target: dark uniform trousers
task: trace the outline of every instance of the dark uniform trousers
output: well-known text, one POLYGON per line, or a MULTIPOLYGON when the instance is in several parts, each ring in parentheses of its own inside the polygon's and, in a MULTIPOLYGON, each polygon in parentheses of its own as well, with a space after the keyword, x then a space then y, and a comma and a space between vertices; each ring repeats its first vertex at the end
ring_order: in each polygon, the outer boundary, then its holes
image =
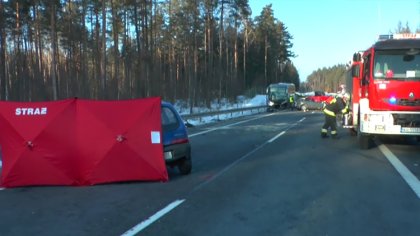
POLYGON ((336 118, 335 114, 334 116, 328 114, 324 112, 325 118, 325 122, 322 128, 321 132, 321 136, 323 137, 327 137, 328 129, 330 128, 331 130, 331 134, 332 136, 336 136, 337 134, 337 129, 336 118))

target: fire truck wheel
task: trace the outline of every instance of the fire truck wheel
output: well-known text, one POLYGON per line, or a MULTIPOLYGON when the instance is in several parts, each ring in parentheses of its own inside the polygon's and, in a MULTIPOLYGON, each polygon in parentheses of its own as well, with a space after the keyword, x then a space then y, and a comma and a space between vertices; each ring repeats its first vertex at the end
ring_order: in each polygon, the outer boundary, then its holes
POLYGON ((361 149, 366 150, 370 148, 371 147, 372 139, 369 135, 362 134, 359 130, 358 135, 359 145, 361 149))

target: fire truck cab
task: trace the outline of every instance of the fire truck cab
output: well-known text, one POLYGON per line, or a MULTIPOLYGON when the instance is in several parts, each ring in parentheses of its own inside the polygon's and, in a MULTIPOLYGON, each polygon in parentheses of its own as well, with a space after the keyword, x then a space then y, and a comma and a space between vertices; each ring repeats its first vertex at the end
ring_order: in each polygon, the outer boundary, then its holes
POLYGON ((420 34, 395 34, 393 35, 380 36, 379 40, 371 47, 365 51, 354 54, 351 67, 348 72, 349 75, 346 82, 346 87, 352 96, 351 103, 351 107, 352 111, 345 122, 344 127, 352 129, 357 135, 361 149, 368 149, 372 143, 372 138, 377 135, 394 135, 415 136, 420 137, 420 34))

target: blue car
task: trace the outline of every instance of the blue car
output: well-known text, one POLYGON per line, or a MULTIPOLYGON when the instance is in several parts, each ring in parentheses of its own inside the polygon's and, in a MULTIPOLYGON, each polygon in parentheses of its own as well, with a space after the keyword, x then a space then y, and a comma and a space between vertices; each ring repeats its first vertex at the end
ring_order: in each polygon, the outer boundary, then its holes
POLYGON ((182 118, 176 110, 170 103, 166 102, 162 102, 161 109, 161 118, 162 122, 163 138, 164 156, 166 164, 171 167, 178 167, 179 172, 184 175, 190 174, 192 169, 191 152, 191 146, 189 141, 187 129, 182 118))

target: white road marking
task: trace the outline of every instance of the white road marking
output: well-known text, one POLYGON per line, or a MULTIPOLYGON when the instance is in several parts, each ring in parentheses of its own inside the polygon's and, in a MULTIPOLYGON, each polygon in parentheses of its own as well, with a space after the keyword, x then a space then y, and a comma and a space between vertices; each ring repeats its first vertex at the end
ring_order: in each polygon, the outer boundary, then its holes
POLYGON ((281 136, 287 132, 283 131, 282 132, 278 134, 274 137, 272 139, 268 140, 268 143, 271 143, 281 136))
POLYGON ((382 144, 378 146, 380 147, 379 148, 384 155, 385 155, 389 162, 390 162, 403 178, 415 193, 418 197, 420 200, 420 182, 415 175, 413 175, 403 163, 384 145, 382 144))
MULTIPOLYGON (((176 200, 150 217, 132 228, 120 236, 133 236, 135 235, 150 225, 181 204, 186 200, 184 199, 180 200, 176 200)), ((306 118, 302 118, 302 119, 295 123, 291 125, 284 131, 277 135, 273 138, 262 144, 243 156, 224 168, 216 174, 206 181, 200 184, 191 191, 194 192, 206 185, 212 182, 220 176, 225 173, 229 170, 248 157, 252 154, 259 150, 267 144, 270 143, 282 135, 288 130, 304 120, 306 118)), ((205 131, 194 134, 194 136, 197 135, 213 131, 235 125, 253 120, 260 119, 261 117, 256 118, 235 123, 225 126, 205 131)))
POLYGON ((238 159, 218 172, 210 178, 204 182, 196 186, 192 191, 193 192, 197 191, 198 190, 217 179, 217 178, 231 169, 239 163, 241 162, 250 156, 254 153, 261 149, 266 145, 270 143, 282 135, 286 133, 286 131, 297 125, 298 123, 302 122, 305 118, 300 119, 298 122, 291 125, 286 129, 279 134, 278 134, 274 137, 258 146, 257 147, 238 159))
POLYGON ((271 143, 284 134, 291 128, 295 126, 299 123, 301 123, 304 119, 305 121, 305 117, 303 117, 303 118, 296 123, 295 123, 291 125, 285 130, 278 134, 274 137, 266 142, 271 143))
POLYGON ((150 225, 181 204, 186 200, 184 199, 180 200, 177 200, 171 203, 167 206, 156 213, 144 221, 138 224, 121 235, 122 236, 133 236, 135 235, 150 225))
POLYGON ((267 117, 268 116, 274 115, 275 113, 267 115, 259 117, 258 117, 251 119, 238 122, 216 128, 211 129, 196 133, 188 135, 190 136, 188 137, 193 137, 199 135, 211 132, 229 127, 243 123, 244 123, 255 120, 267 117))

